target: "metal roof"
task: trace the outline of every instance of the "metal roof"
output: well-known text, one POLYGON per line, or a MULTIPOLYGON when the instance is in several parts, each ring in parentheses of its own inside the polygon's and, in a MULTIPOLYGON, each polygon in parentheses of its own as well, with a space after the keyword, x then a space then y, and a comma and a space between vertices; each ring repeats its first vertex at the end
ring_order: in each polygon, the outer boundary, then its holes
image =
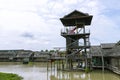
POLYGON ((101 51, 102 51, 100 46, 91 46, 90 49, 90 55, 93 56, 102 56, 101 51))
POLYGON ((18 56, 15 57, 23 57, 21 58, 26 57, 30 57, 32 54, 32 52, 22 52, 16 55, 18 56))
POLYGON ((0 52, 0 58, 6 58, 15 57, 16 55, 16 53, 8 52, 0 52))
POLYGON ((90 55, 93 56, 102 56, 103 55, 105 57, 119 57, 120 55, 120 45, 115 45, 115 43, 103 43, 99 46, 91 46, 90 51, 90 55))
POLYGON ((105 48, 113 48, 115 45, 115 43, 103 43, 100 45, 101 47, 102 48, 104 49, 105 48))
POLYGON ((34 57, 48 57, 50 55, 49 52, 35 52, 34 55, 34 57))

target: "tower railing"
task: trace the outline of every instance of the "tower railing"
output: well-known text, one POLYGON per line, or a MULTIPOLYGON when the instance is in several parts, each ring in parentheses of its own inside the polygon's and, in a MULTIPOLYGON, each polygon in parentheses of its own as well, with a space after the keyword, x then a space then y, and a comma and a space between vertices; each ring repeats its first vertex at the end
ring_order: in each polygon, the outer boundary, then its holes
MULTIPOLYGON (((65 28, 67 27, 61 29, 61 35, 73 35, 80 34, 84 34, 82 30, 83 29, 76 29, 76 27, 72 28, 65 28)), ((90 31, 88 28, 86 31, 86 34, 91 32, 90 31)))

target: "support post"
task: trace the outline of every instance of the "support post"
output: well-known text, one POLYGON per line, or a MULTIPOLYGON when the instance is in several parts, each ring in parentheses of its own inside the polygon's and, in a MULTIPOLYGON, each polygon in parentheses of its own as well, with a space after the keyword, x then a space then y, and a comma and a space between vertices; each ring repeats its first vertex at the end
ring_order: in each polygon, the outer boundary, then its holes
POLYGON ((48 59, 47 61, 47 72, 48 70, 48 59))
POLYGON ((51 60, 51 72, 52 70, 52 58, 51 60))
MULTIPOLYGON (((84 47, 85 60, 85 69, 89 68, 88 67, 88 63, 87 65, 88 62, 87 60, 87 56, 86 43, 86 35, 84 38, 84 45, 85 49, 84 47)), ((85 27, 83 27, 83 34, 85 34, 85 27)))
POLYGON ((102 51, 100 50, 102 62, 102 70, 104 73, 104 57, 102 51))
POLYGON ((54 76, 55 74, 55 59, 54 61, 54 76))
POLYGON ((104 73, 104 58, 102 53, 102 70, 104 73))

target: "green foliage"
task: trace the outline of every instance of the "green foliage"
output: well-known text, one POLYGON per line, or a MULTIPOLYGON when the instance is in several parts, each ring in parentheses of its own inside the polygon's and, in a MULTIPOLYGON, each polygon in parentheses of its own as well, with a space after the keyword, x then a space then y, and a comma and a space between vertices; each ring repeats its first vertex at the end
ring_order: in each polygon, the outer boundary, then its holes
POLYGON ((85 72, 87 73, 91 71, 90 70, 89 68, 85 68, 85 72))
POLYGON ((16 74, 8 73, 4 73, 0 72, 0 80, 22 80, 22 77, 21 77, 16 74))
POLYGON ((50 50, 50 52, 56 52, 54 50, 50 50))
POLYGON ((47 48, 45 51, 46 52, 48 52, 47 48))
POLYGON ((44 52, 44 50, 41 50, 41 52, 44 52))

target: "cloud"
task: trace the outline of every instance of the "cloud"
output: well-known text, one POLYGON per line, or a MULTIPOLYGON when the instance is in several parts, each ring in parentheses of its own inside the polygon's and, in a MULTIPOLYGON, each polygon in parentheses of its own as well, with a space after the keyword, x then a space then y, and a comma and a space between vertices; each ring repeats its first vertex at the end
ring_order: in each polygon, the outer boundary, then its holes
POLYGON ((119 13, 120 13, 119 9, 120 9, 119 3, 120 3, 118 0, 111 1, 105 0, 107 1, 99 0, 52 0, 42 0, 44 1, 38 0, 0 0, 0 38, 1 36, 0 43, 0 49, 15 49, 15 48, 19 49, 23 48, 24 49, 38 50, 45 49, 51 49, 56 46, 65 46, 65 39, 61 36, 60 35, 60 31, 63 26, 59 19, 65 15, 69 14, 71 12, 76 9, 89 14, 93 15, 93 18, 92 23, 89 27, 91 31, 91 42, 92 44, 96 44, 102 42, 116 42, 120 37, 120 36, 116 34, 120 34, 120 26, 119 28, 120 22, 119 13), (110 4, 113 3, 115 4, 110 4))
POLYGON ((119 35, 116 35, 120 33, 118 27, 117 29, 118 26, 115 22, 108 17, 103 15, 99 15, 96 19, 97 20, 93 21, 93 25, 91 27, 91 41, 93 41, 93 44, 98 43, 103 43, 101 42, 105 43, 116 42, 118 40, 119 40, 120 35, 119 37, 119 35))
POLYGON ((106 6, 106 10, 111 10, 112 8, 113 12, 115 10, 120 10, 120 4, 119 6, 120 2, 117 0, 110 0, 112 1, 106 0, 105 1, 103 0, 101 1, 102 5, 106 6))
POLYGON ((34 35, 30 33, 24 33, 20 36, 27 38, 33 39, 34 37, 34 35))

